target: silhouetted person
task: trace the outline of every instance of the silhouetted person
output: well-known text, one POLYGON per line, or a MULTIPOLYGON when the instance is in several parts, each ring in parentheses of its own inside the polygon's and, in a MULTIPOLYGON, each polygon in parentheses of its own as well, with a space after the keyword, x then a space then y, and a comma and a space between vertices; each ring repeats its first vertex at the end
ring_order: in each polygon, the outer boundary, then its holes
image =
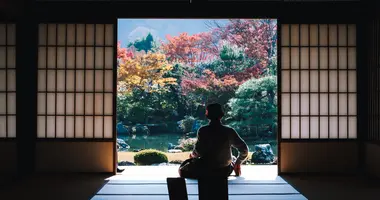
POLYGON ((226 126, 221 123, 221 120, 224 114, 221 104, 209 104, 206 109, 206 117, 210 120, 209 125, 204 126, 199 129, 197 135, 197 141, 193 151, 190 155, 190 158, 182 163, 179 170, 180 176, 186 178, 198 178, 204 176, 220 176, 227 177, 234 171, 237 176, 240 176, 241 172, 240 167, 241 163, 248 157, 248 146, 233 128, 226 126), (231 147, 238 148, 239 154, 237 158, 233 157, 231 147))

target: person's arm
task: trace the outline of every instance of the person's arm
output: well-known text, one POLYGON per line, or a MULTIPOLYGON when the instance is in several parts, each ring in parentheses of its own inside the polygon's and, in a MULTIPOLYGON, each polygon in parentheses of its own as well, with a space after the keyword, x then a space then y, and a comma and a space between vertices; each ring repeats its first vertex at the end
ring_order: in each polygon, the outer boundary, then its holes
POLYGON ((233 147, 237 148, 239 152, 239 156, 238 156, 236 161, 235 163, 236 165, 240 165, 248 156, 248 147, 244 140, 242 139, 234 129, 231 129, 232 139, 231 143, 233 147))
POLYGON ((197 135, 197 140, 194 146, 194 148, 191 154, 190 155, 191 159, 192 158, 200 157, 201 153, 201 148, 200 137, 201 129, 199 129, 197 135))

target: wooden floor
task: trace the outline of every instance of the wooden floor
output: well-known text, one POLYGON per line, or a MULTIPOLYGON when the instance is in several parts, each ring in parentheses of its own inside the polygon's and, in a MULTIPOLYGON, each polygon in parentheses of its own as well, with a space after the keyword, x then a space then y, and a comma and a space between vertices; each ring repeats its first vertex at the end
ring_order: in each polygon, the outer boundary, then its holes
MULTIPOLYGON (((178 177, 178 167, 174 166, 139 166, 141 167, 132 166, 126 167, 124 172, 120 175, 113 176, 108 179, 106 184, 102 187, 91 200, 111 199, 110 200, 128 199, 139 200, 169 200, 166 182, 166 177, 178 177)), ((229 200, 305 200, 307 199, 283 179, 277 175, 277 166, 243 166, 242 171, 242 176, 236 177, 232 175, 229 179, 229 200)), ((194 200, 198 199, 198 189, 197 180, 187 179, 186 183, 189 200, 194 200)))

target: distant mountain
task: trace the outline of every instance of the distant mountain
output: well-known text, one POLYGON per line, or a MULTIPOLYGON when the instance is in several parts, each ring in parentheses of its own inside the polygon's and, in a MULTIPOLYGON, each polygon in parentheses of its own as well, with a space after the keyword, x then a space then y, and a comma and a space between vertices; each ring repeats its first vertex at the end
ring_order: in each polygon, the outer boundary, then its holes
POLYGON ((156 42, 159 38, 159 35, 157 31, 158 30, 148 28, 146 27, 140 26, 132 30, 128 36, 128 43, 131 42, 136 41, 134 40, 145 38, 150 32, 156 42))

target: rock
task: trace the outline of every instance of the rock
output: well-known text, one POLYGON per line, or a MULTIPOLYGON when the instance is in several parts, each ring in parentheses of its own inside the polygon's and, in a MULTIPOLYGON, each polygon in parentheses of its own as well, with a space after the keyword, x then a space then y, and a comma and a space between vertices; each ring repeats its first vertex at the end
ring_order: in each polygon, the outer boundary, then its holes
POLYGON ((129 134, 129 130, 121 123, 123 122, 119 122, 119 124, 118 122, 116 126, 117 130, 117 134, 119 135, 119 134, 123 135, 127 135, 129 134))
POLYGON ((176 146, 174 144, 170 143, 168 143, 168 150, 175 149, 176 146))
POLYGON ((118 146, 125 149, 129 149, 130 147, 125 141, 119 138, 117 138, 117 145, 120 145, 118 146))
POLYGON ((274 162, 275 158, 270 144, 259 144, 254 146, 255 151, 254 151, 252 155, 251 162, 255 163, 256 164, 270 164, 274 162))
POLYGON ((127 161, 122 161, 118 163, 118 166, 134 166, 137 164, 127 161))
POLYGON ((180 153, 183 151, 179 149, 171 149, 167 151, 170 153, 180 153))

